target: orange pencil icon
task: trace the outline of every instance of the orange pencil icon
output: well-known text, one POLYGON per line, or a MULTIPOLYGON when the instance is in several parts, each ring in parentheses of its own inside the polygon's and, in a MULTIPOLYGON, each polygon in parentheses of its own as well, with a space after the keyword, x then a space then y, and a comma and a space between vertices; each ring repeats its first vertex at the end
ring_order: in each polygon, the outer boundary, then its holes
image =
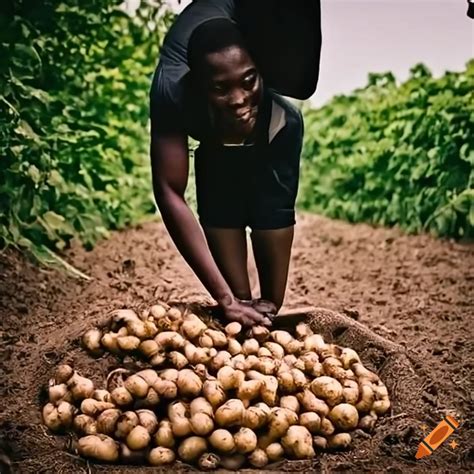
POLYGON ((451 416, 446 416, 420 443, 416 455, 416 459, 420 459, 433 453, 454 431, 460 424, 451 416))

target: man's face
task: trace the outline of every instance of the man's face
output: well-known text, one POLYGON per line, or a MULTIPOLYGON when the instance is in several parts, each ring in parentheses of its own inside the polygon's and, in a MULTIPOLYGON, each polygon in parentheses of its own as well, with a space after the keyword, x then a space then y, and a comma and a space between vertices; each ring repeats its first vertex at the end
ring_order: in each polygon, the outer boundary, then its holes
POLYGON ((246 51, 236 46, 232 46, 221 51, 207 54, 205 59, 204 74, 205 87, 207 92, 208 100, 218 120, 224 125, 237 133, 248 134, 252 131, 255 125, 261 96, 262 82, 254 63, 246 51))

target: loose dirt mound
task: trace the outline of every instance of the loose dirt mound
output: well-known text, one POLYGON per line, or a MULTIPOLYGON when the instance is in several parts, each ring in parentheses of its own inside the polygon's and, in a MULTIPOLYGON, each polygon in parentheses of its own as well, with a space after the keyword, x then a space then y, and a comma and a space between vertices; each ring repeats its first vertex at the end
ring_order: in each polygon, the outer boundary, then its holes
MULTIPOLYGON (((392 412, 378 422, 373 436, 356 435, 350 452, 320 455, 312 464, 303 461, 273 465, 273 471, 317 471, 466 472, 473 469, 472 424, 467 417, 471 413, 472 331, 469 320, 474 311, 472 276, 473 247, 421 237, 404 236, 396 230, 373 229, 367 226, 353 226, 312 216, 302 216, 297 232, 286 306, 313 304, 330 308, 316 310, 311 316, 314 327, 328 339, 357 350, 366 366, 378 372, 388 387, 393 405, 392 412), (455 449, 444 445, 428 458, 416 462, 414 455, 426 424, 426 434, 449 412, 463 423, 452 437, 460 445, 455 449)), ((207 304, 210 300, 174 248, 160 223, 116 234, 89 253, 77 247, 68 253, 67 260, 94 278, 91 282, 78 281, 52 270, 41 270, 13 253, 0 257, 0 281, 2 408, 0 422, 3 438, 1 448, 12 461, 13 473, 150 472, 145 469, 91 465, 69 453, 70 437, 52 437, 41 424, 40 407, 44 400, 44 387, 55 366, 64 361, 101 384, 109 370, 124 364, 111 356, 95 360, 87 356, 79 346, 79 338, 85 329, 102 322, 110 310, 122 307, 140 308, 160 300, 207 304)))

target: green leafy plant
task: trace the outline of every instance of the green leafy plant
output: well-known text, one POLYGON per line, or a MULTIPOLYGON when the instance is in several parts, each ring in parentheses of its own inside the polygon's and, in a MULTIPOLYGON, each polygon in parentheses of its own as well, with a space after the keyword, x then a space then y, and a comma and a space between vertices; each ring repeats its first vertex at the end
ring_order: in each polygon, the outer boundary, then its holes
POLYGON ((338 96, 321 109, 305 109, 305 138, 303 154, 302 177, 299 199, 299 207, 353 222, 361 221, 387 226, 398 225, 410 232, 429 231, 439 236, 473 237, 474 218, 474 61, 470 61, 462 73, 448 72, 440 78, 434 78, 426 67, 420 64, 412 68, 410 78, 398 86, 392 73, 370 74, 367 86, 346 96, 338 96))
POLYGON ((0 223, 0 247, 14 246, 44 257, 64 248, 75 237, 89 247, 99 238, 107 235, 109 229, 117 229, 136 222, 155 211, 151 190, 148 151, 148 96, 151 78, 157 61, 160 41, 171 20, 171 14, 158 2, 143 2, 133 17, 125 13, 114 0, 44 0, 40 1, 25 0, 8 2, 0 20, 0 223))

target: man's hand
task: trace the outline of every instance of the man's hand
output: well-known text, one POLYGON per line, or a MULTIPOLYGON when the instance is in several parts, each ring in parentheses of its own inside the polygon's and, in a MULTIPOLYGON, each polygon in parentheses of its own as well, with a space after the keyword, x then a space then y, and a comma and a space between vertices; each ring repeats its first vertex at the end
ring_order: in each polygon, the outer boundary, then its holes
POLYGON ((251 302, 252 307, 257 311, 267 316, 271 319, 277 314, 278 310, 277 306, 272 302, 271 301, 260 298, 256 299, 253 299, 251 302))
POLYGON ((252 301, 243 301, 235 298, 228 304, 221 305, 224 318, 229 321, 236 321, 247 327, 258 325, 271 326, 271 320, 254 308, 252 306, 252 301))

